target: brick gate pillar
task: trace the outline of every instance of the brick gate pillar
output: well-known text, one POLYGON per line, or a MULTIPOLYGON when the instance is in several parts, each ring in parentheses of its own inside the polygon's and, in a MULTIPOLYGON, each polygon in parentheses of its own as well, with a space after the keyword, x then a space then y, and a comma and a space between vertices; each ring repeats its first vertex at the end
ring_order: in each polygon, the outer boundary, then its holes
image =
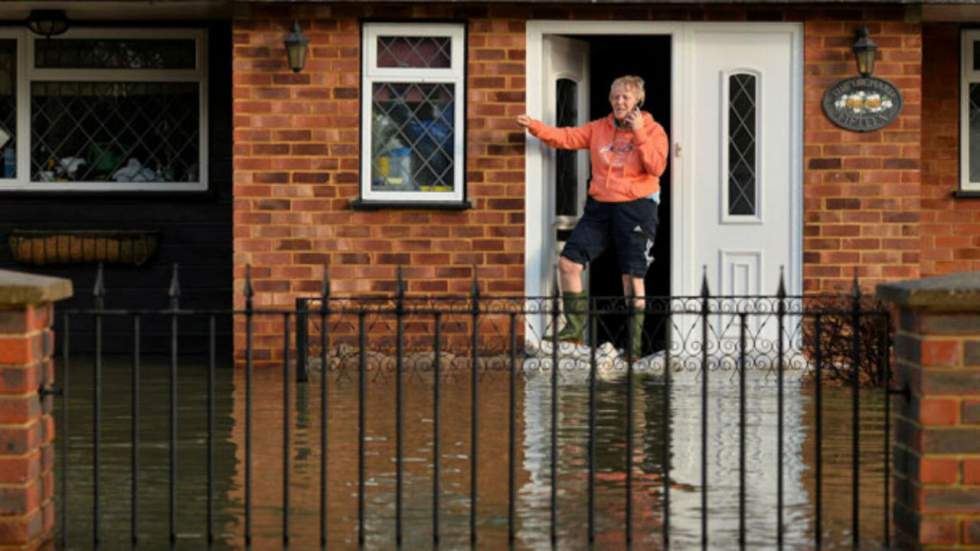
POLYGON ((899 549, 980 549, 980 271, 878 285, 878 297, 896 305, 899 313, 898 331, 895 340, 895 387, 909 385, 911 400, 896 399, 894 458, 894 482, 895 494, 893 515, 899 549))
POLYGON ((50 327, 53 320, 53 303, 72 295, 72 283, 68 280, 0 270, 0 550, 14 549, 25 550, 37 549, 54 538, 54 424, 51 414, 52 401, 50 396, 42 398, 38 390, 53 384, 54 373, 52 357, 54 338, 50 327))

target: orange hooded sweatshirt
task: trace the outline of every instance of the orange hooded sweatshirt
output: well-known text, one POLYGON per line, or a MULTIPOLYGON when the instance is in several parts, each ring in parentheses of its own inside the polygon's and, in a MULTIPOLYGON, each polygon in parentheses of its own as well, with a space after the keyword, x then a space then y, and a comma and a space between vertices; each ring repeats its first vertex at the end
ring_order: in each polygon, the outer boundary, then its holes
POLYGON ((530 132, 549 146, 560 149, 590 149, 592 176, 589 195, 599 202, 626 202, 649 196, 660 189, 659 178, 667 166, 668 140, 664 130, 649 113, 643 111, 644 123, 639 132, 634 133, 631 127, 616 128, 612 114, 581 126, 556 128, 535 120, 528 127, 530 132))

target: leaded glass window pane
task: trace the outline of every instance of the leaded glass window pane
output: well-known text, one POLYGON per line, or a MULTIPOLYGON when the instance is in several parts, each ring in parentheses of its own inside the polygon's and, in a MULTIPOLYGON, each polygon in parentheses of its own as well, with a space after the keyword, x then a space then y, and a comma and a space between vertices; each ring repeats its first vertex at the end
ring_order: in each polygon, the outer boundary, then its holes
POLYGON ((372 89, 372 158, 371 189, 377 191, 423 191, 442 192, 453 191, 454 179, 455 85, 451 83, 406 83, 374 82, 372 89))
POLYGON ((451 68, 451 37, 429 36, 416 37, 404 36, 377 36, 377 66, 383 68, 391 67, 406 68, 451 68))
MULTIPOLYGON (((573 150, 564 150, 558 149, 556 153, 556 214, 560 216, 565 215, 577 215, 578 173, 577 152, 573 150)), ((577 105, 577 83, 569 79, 559 79, 556 84, 556 121, 558 127, 575 126, 578 120, 577 105)))
POLYGON ((756 139, 757 135, 756 120, 756 76, 747 74, 737 74, 729 77, 728 172, 728 215, 756 215, 756 139))
POLYGON ((31 86, 31 176, 33 181, 46 182, 74 181, 87 182, 200 182, 199 166, 200 146, 199 83, 153 82, 33 82, 31 86))
POLYGON ((194 39, 93 39, 48 39, 35 41, 35 67, 42 68, 87 69, 195 69, 196 47, 194 39))
POLYGON ((969 162, 969 166, 970 182, 980 182, 980 83, 970 83, 969 88, 969 149, 970 153, 969 162))
POLYGON ((15 40, 0 40, 0 178, 16 178, 16 121, 17 117, 16 104, 17 44, 15 40))

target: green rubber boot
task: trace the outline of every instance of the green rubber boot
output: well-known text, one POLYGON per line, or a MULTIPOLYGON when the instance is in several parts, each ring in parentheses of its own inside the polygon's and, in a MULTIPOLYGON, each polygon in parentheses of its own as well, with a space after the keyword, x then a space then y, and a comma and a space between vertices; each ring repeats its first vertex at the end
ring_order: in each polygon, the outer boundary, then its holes
MULTIPOLYGON (((563 328, 559 331, 557 337, 559 341, 583 342, 583 330, 585 325, 587 304, 587 299, 585 291, 579 292, 563 292, 562 299, 565 323, 563 328)), ((553 339, 553 335, 546 335, 545 339, 553 339)))
POLYGON ((630 322, 631 350, 633 360, 637 360, 642 357, 643 343, 643 331, 645 315, 643 312, 633 314, 630 322))

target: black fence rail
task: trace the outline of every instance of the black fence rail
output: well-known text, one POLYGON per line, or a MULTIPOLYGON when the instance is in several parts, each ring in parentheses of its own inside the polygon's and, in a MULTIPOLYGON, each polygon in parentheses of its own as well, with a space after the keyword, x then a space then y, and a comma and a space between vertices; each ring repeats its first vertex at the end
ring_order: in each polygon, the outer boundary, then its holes
MULTIPOLYGON (((328 546, 330 486, 353 481, 329 479, 330 385, 349 382, 356 391, 356 544, 364 547, 369 536, 367 495, 368 385, 381 381, 395 386, 389 414, 394 423, 393 470, 394 543, 402 546, 408 526, 403 511, 404 500, 406 380, 425 383, 431 402, 431 543, 437 546, 446 534, 440 513, 444 508, 442 418, 464 416, 463 410, 446 411, 444 394, 453 382, 468 382, 468 542, 478 542, 480 430, 506 431, 507 541, 514 545, 517 527, 518 415, 517 385, 529 372, 548 379, 549 405, 548 449, 549 501, 548 539, 555 546, 559 538, 559 458, 565 450, 560 445, 560 395, 576 378, 587 388, 584 466, 586 483, 585 528, 589 545, 596 543, 597 409, 597 384, 622 385, 626 403, 621 474, 624 479, 622 539, 629 546, 635 539, 635 453, 637 430, 633 401, 638 376, 653 380, 664 388, 657 424, 669 444, 673 412, 670 390, 677 376, 692 375, 700 384, 700 546, 709 547, 709 406, 713 400, 710 382, 717 377, 736 385, 738 399, 738 544, 751 547, 746 519, 747 381, 753 371, 775 379, 776 498, 774 544, 784 546, 785 377, 806 378, 814 385, 815 488, 812 545, 819 549, 824 543, 823 390, 829 379, 851 390, 851 544, 862 546, 861 529, 873 520, 861 517, 862 395, 880 391, 883 402, 883 488, 881 546, 890 546, 890 395, 900 392, 890 387, 890 321, 888 312, 862 293, 856 280, 851 296, 788 296, 781 280, 776 295, 761 297, 713 297, 705 279, 699 297, 644 297, 642 310, 647 316, 642 334, 633 336, 622 321, 638 312, 636 302, 618 297, 590 297, 584 310, 588 320, 581 345, 556 340, 562 317, 559 297, 483 297, 476 277, 469 297, 406 297, 399 272, 395 296, 334 297, 325 274, 320 296, 297 299, 294 309, 255 308, 250 271, 246 271, 243 309, 224 312, 183 308, 176 265, 165 310, 145 311, 107 308, 101 267, 93 293, 93 309, 63 311, 60 441, 60 545, 67 550, 78 527, 69 494, 75 486, 68 480, 72 443, 91 440, 91 542, 98 547, 108 530, 119 532, 122 527, 104 525, 103 386, 102 322, 107 319, 125 319, 131 324, 130 397, 129 465, 129 540, 140 545, 143 495, 166 500, 169 541, 174 545, 179 537, 178 457, 180 450, 178 401, 181 323, 190 318, 206 320, 209 337, 203 405, 206 413, 203 487, 180 490, 203 493, 206 513, 200 521, 204 543, 214 545, 225 537, 215 531, 216 458, 216 391, 219 352, 215 345, 215 327, 222 317, 244 319, 244 347, 240 359, 244 379, 242 481, 240 536, 245 545, 253 544, 254 498, 254 328, 256 319, 274 320, 280 331, 278 363, 282 383, 281 542, 287 546, 297 528, 291 503, 295 406, 292 390, 318 381, 318 530, 320 547, 328 546), (152 317, 169 319, 172 333, 167 376, 166 492, 141 486, 143 357, 140 348, 142 323, 152 317), (90 397, 71 395, 73 318, 93 319, 95 344, 90 397), (507 417, 480 419, 481 388, 494 379, 506 381, 507 417), (81 401, 91 408, 91 427, 71 425, 69 401, 81 401), (634 338, 643 342, 642 357, 632 355, 634 338)), ((661 446, 658 536, 664 549, 672 545, 672 446, 661 446)))

